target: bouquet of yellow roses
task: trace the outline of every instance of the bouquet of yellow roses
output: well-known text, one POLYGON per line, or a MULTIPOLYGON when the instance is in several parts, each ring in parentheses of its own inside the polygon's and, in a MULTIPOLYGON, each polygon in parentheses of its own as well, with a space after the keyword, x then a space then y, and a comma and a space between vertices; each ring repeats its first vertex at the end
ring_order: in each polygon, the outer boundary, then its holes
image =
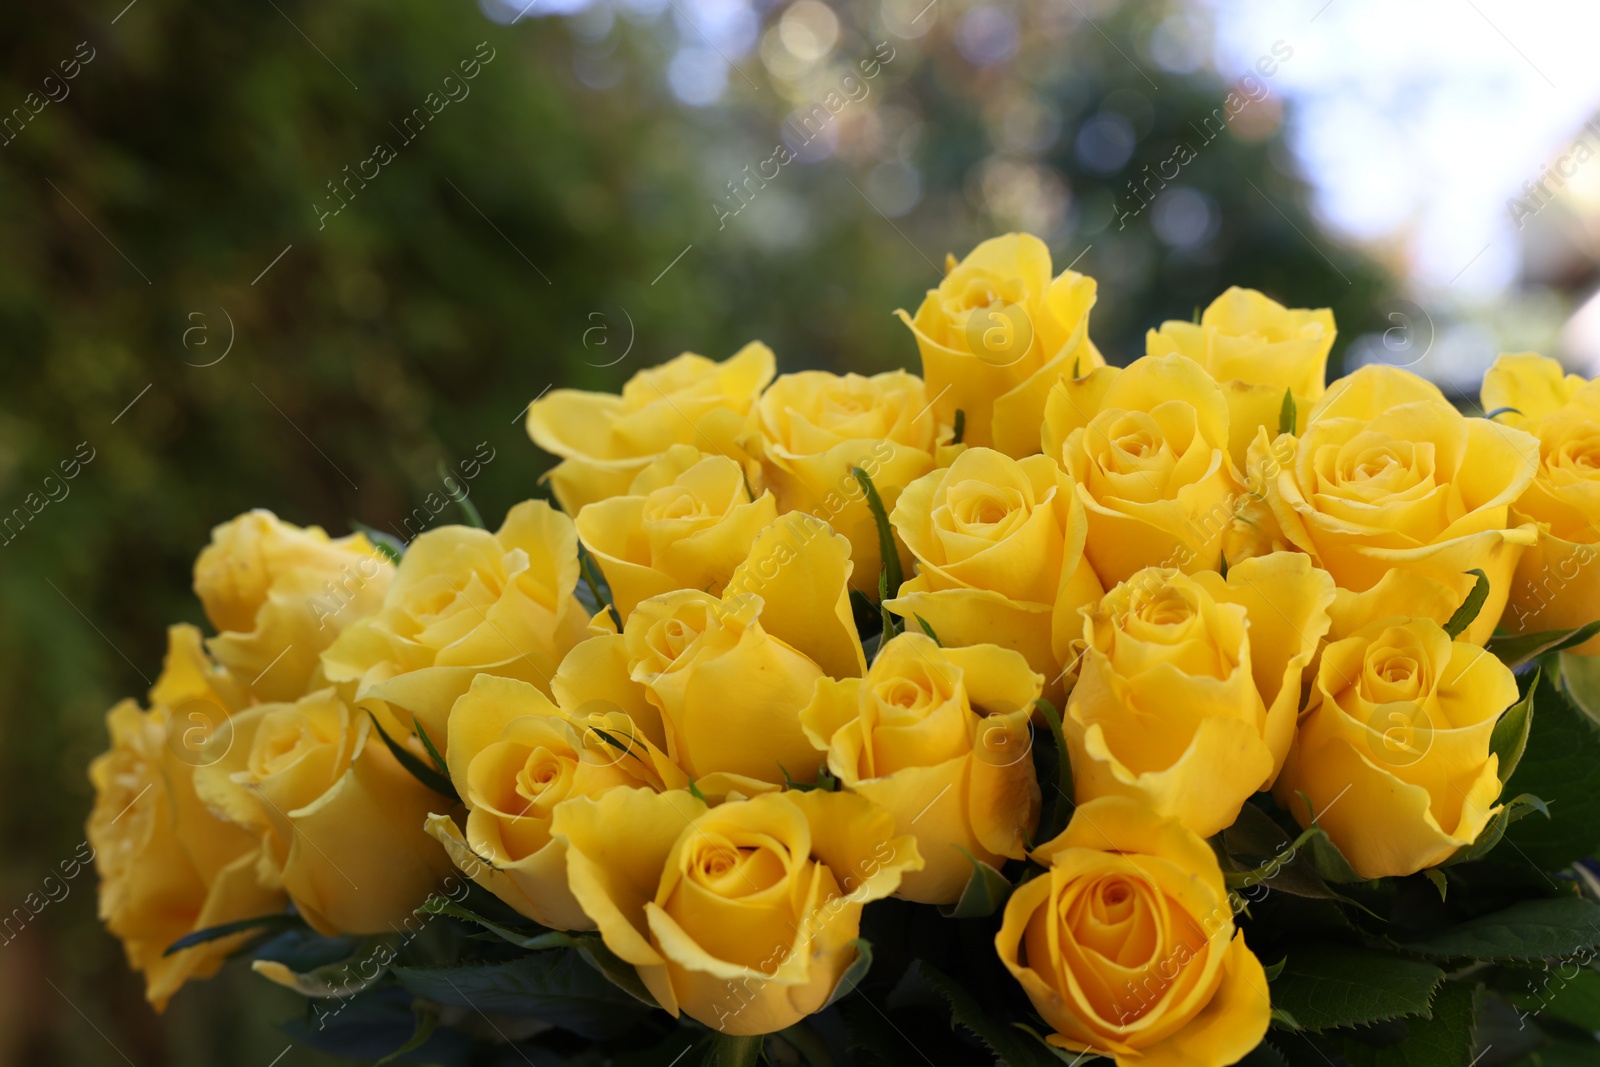
POLYGON ((1125 1067, 1590 1063, 1600 1059, 1600 879, 1600 570, 1600 388, 1533 354, 1502 356, 1483 380, 1481 415, 1464 415, 1423 378, 1373 365, 1326 385, 1334 317, 1231 288, 1192 322, 1164 322, 1129 366, 1109 366, 1088 335, 1095 280, 1053 267, 1039 239, 1010 234, 980 244, 907 316, 923 374, 782 374, 759 342, 718 363, 691 353, 637 374, 615 395, 557 389, 528 408, 531 439, 560 460, 547 477, 555 502, 521 502, 491 531, 461 493, 466 519, 400 542, 366 529, 338 539, 252 511, 218 527, 194 566, 194 587, 216 634, 176 625, 147 709, 125 700, 108 713, 112 748, 91 765, 100 912, 157 1006, 233 956, 308 999, 293 1039, 361 1060, 449 1064, 1077 1064, 1099 1056, 1125 1067))

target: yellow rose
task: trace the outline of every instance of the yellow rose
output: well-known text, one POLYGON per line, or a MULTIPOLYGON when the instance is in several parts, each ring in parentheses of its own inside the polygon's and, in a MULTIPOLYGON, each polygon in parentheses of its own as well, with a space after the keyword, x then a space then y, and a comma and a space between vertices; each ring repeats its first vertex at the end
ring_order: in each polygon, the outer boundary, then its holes
POLYGON ((1266 973, 1234 927, 1233 910, 1218 861, 1205 840, 1129 798, 1103 797, 1078 807, 1066 831, 1034 852, 1034 859, 1049 866, 1044 874, 1019 886, 1008 901, 995 945, 999 956, 1054 1032, 1047 1039, 1051 1045, 1078 1053, 1090 1051, 1114 1058, 1119 1067, 1227 1067, 1248 1054, 1266 1034, 1271 1013, 1266 973))
POLYGON ((382 602, 396 570, 361 533, 332 541, 319 527, 299 528, 278 520, 271 512, 257 509, 214 528, 211 542, 199 555, 194 566, 194 589, 218 634, 207 642, 211 654, 262 700, 293 700, 314 683, 320 655, 349 624, 375 610, 382 602))
POLYGON ((468 811, 464 833, 446 814, 430 814, 427 826, 463 871, 518 912, 549 928, 588 929, 593 926, 567 888, 565 845, 551 837, 550 827, 555 807, 571 797, 597 795, 615 787, 648 784, 643 758, 612 747, 595 729, 573 722, 537 689, 519 680, 480 675, 454 708, 450 720, 449 774, 468 811))
POLYGON ((1017 459, 1040 450, 1039 429, 1047 394, 1063 376, 1081 375, 1105 363, 1087 334, 1089 313, 1096 300, 1096 281, 1069 269, 1052 279, 1050 252, 1041 240, 1028 234, 1009 234, 983 242, 959 263, 948 256, 946 276, 937 288, 928 292, 915 317, 896 311, 917 338, 927 389, 942 425, 952 425, 958 410, 964 412, 966 444, 995 448, 1017 459))
MULTIPOLYGON (((1493 420, 1526 431, 1539 439, 1539 462, 1532 482, 1512 505, 1512 521, 1536 523, 1539 539, 1520 559, 1506 612, 1499 623, 1516 634, 1578 628, 1600 617, 1600 579, 1591 564, 1600 553, 1600 438, 1600 386, 1573 375, 1563 376, 1559 363, 1530 353, 1501 356, 1483 379, 1482 398, 1486 412, 1510 409, 1493 420)), ((1600 655, 1600 637, 1570 650, 1583 655, 1600 655)))
POLYGON ((722 455, 705 455, 690 445, 674 445, 634 479, 626 494, 586 505, 574 520, 580 540, 597 561, 610 587, 615 607, 625 619, 640 600, 678 589, 699 589, 720 595, 737 566, 744 561, 758 533, 776 520, 778 507, 770 491, 753 500, 739 464, 722 455))
POLYGON ((823 672, 814 661, 787 643, 767 633, 759 619, 765 605, 761 597, 745 594, 726 603, 700 591, 684 590, 643 601, 629 618, 623 631, 631 680, 642 686, 661 715, 669 757, 694 779, 717 771, 782 785, 786 776, 801 782, 813 781, 824 759, 808 740, 798 718, 823 672))
POLYGON ((1199 363, 1222 387, 1230 408, 1230 452, 1236 464, 1243 466, 1248 447, 1260 427, 1276 435, 1286 388, 1293 396, 1301 426, 1305 412, 1324 394, 1327 358, 1337 333, 1331 309, 1288 309, 1255 290, 1230 287, 1202 313, 1199 324, 1173 320, 1146 334, 1147 355, 1181 354, 1199 363))
POLYGON ((769 347, 753 341, 721 364, 689 352, 658 366, 642 370, 624 384, 621 395, 566 389, 555 389, 529 405, 526 424, 529 435, 538 446, 562 459, 546 476, 563 510, 574 515, 589 503, 626 493, 637 474, 672 445, 685 444, 738 458, 735 442, 753 402, 774 375, 775 359, 769 347))
MULTIPOLYGON (((1391 570, 1409 569, 1455 589, 1458 603, 1474 588, 1472 569, 1482 569, 1490 582, 1489 598, 1465 637, 1476 645, 1487 641, 1504 609, 1519 557, 1537 538, 1532 524, 1516 525, 1509 508, 1531 482, 1538 467, 1538 441, 1519 430, 1460 415, 1431 383, 1397 368, 1372 365, 1334 383, 1312 411, 1294 452, 1268 487, 1268 500, 1285 536, 1332 574, 1338 586, 1357 591, 1369 589, 1391 570)), ((1263 430, 1252 449, 1266 448, 1263 430)))
POLYGON ((823 1007, 857 954, 854 944, 864 903, 893 894, 904 873, 921 867, 915 839, 895 835, 894 819, 861 797, 846 793, 789 791, 729 802, 710 809, 688 793, 616 788, 596 798, 576 797, 557 808, 551 832, 567 844, 570 888, 612 952, 634 966, 657 1002, 675 1017, 682 1012, 723 1033, 743 1035, 781 1031, 823 1007))
POLYGON ((1307 827, 1313 814, 1361 877, 1403 876, 1443 862, 1460 847, 1472 844, 1499 809, 1498 757, 1490 751, 1491 735, 1500 715, 1519 698, 1512 671, 1477 645, 1454 640, 1433 620, 1401 617, 1375 621, 1323 650, 1310 703, 1274 791, 1279 802, 1307 827))
POLYGON ((1206 838, 1231 825, 1252 793, 1270 787, 1288 752, 1300 706, 1303 674, 1329 625, 1328 608, 1336 595, 1331 578, 1301 553, 1278 553, 1241 562, 1224 577, 1213 571, 1186 576, 1173 569, 1148 568, 1109 592, 1085 620, 1086 652, 1063 719, 1078 802, 1109 795, 1134 797, 1206 838))
POLYGON ((120 702, 106 715, 112 748, 92 761, 89 773, 96 794, 87 829, 88 846, 99 873, 99 917, 123 943, 131 969, 145 973, 147 998, 159 1011, 188 979, 210 977, 251 934, 242 933, 165 955, 168 945, 195 931, 284 909, 284 893, 259 885, 256 874, 260 845, 254 836, 214 816, 201 802, 194 787, 194 771, 232 737, 227 718, 248 698, 204 656, 199 631, 187 625, 169 629, 169 649, 162 674, 151 693, 151 710, 143 713, 132 699, 120 702))
POLYGON ((821 680, 800 720, 812 742, 826 751, 829 768, 847 790, 859 794, 894 816, 896 833, 914 837, 927 866, 903 877, 898 896, 924 903, 956 903, 974 870, 968 856, 998 868, 1009 858, 1025 858, 1025 841, 1037 825, 1041 800, 1031 755, 1029 720, 1044 681, 1018 653, 991 645, 944 649, 923 634, 904 633, 888 641, 864 679, 821 680))
POLYGON ((1076 482, 1087 516, 1086 556, 1104 582, 1119 583, 1146 566, 1174 567, 1187 573, 1219 567, 1226 535, 1245 494, 1228 450, 1230 414, 1223 392, 1201 365, 1180 355, 1142 357, 1125 369, 1101 368, 1082 378, 1063 381, 1048 397, 1043 434, 1045 454, 1059 461, 1076 482))
POLYGON ((903 487, 933 469, 938 425, 921 380, 900 370, 868 377, 809 371, 779 377, 757 403, 753 416, 755 431, 751 452, 758 455, 781 510, 810 512, 849 538, 855 567, 852 580, 857 588, 876 600, 882 561, 877 527, 852 468, 861 467, 871 478, 886 509, 892 509, 903 487))
POLYGON ((1081 628, 1077 608, 1098 599, 1103 589, 1084 557, 1086 527, 1084 511, 1070 480, 1049 457, 1034 456, 1018 461, 985 447, 962 451, 948 468, 935 471, 912 483, 900 496, 890 520, 917 563, 917 573, 887 606, 914 628, 920 615, 949 647, 993 643, 1021 652, 1032 668, 1046 676, 1051 693, 1058 697, 1061 667, 1070 659, 1069 647, 1081 628))
POLYGON ((232 716, 233 745, 224 757, 196 772, 196 790, 209 808, 257 835, 263 848, 258 873, 264 884, 285 890, 306 922, 324 935, 387 933, 422 903, 450 869, 448 857, 423 829, 427 815, 447 802, 404 769, 373 730, 369 716, 351 710, 330 687, 293 702, 255 705, 232 716))
POLYGON ((527 501, 511 508, 498 532, 449 525, 423 533, 410 543, 381 609, 348 628, 323 656, 323 668, 330 682, 354 684, 353 702, 386 714, 386 730, 410 734, 413 720, 420 720, 435 745, 445 747, 449 710, 480 672, 521 679, 548 691, 551 677, 562 656, 587 634, 587 615, 573 593, 578 580, 577 537, 571 520, 542 501, 527 501))

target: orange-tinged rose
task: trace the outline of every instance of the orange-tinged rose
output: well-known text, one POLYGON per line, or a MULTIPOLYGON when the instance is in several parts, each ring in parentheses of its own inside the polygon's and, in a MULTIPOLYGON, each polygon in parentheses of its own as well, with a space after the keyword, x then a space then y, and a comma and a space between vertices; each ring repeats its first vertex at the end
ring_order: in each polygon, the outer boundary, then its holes
POLYGON ((1103 797, 1078 807, 1065 832, 1033 853, 1036 860, 1049 866, 1043 874, 1017 887, 1008 901, 995 945, 1000 958, 1053 1030, 1048 1043, 1074 1053, 1094 1052, 1114 1058, 1119 1067, 1227 1067, 1253 1050, 1267 1032, 1271 1011, 1265 972, 1234 926, 1232 906, 1217 859, 1204 839, 1128 797, 1103 797))

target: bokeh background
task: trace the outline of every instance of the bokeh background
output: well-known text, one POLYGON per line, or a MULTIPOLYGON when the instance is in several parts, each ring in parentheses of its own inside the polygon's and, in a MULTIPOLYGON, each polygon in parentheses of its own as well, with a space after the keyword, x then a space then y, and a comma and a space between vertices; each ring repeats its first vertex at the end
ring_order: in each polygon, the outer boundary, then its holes
MULTIPOLYGON (((215 6, 164 0, 58 0, 0 10, 0 519, 23 509, 0 545, 0 919, 78 849, 90 800, 85 766, 104 745, 103 711, 156 676, 168 622, 203 620, 189 589, 191 561, 213 525, 253 505, 342 533, 355 521, 394 533, 440 482, 440 465, 493 453, 470 492, 492 526, 512 503, 538 493, 546 460, 525 437, 519 413, 547 386, 615 388, 632 372, 688 349, 721 359, 752 337, 773 345, 782 370, 914 367, 915 344, 890 311, 915 308, 945 259, 996 233, 1026 228, 1101 285, 1090 333, 1116 363, 1142 355, 1144 329, 1195 313, 1230 283, 1256 287, 1292 306, 1332 306, 1340 329, 1332 373, 1372 360, 1414 366, 1468 405, 1496 351, 1535 348, 1600 373, 1600 161, 1598 64, 1584 54, 1600 16, 1580 4, 1339 0, 1119 3, 1114 0, 792 0, 254 0, 215 6), (485 59, 467 94, 401 129, 464 59, 485 59), (765 184, 745 179, 782 142, 798 157, 765 184), (382 142, 394 151, 375 179, 341 185, 382 142), (90 456, 73 481, 45 482, 63 460, 90 456)), ((0 1064, 301 1065, 336 1062, 288 1045, 273 1024, 300 1012, 297 999, 238 969, 185 991, 158 1017, 95 919, 93 873, 83 873, 64 898, 0 931, 0 1064)))

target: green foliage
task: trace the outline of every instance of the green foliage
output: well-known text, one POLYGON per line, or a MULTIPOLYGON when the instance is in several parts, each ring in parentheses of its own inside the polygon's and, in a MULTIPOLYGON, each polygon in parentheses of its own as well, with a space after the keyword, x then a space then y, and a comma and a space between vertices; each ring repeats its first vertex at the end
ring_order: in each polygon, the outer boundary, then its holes
POLYGON ((582 960, 578 951, 543 951, 498 963, 437 967, 393 967, 393 974, 407 991, 432 1003, 457 1006, 491 1015, 500 1014, 535 1018, 589 1038, 618 1036, 644 1018, 649 1009, 607 980, 582 960))
POLYGON ((1471 919, 1420 941, 1405 943, 1404 950, 1433 959, 1520 961, 1548 959, 1568 956, 1600 947, 1600 907, 1577 896, 1519 901, 1495 912, 1471 919))
POLYGON ((1553 682, 1554 674, 1546 669, 1534 687, 1537 714, 1533 715, 1522 759, 1505 786, 1504 795, 1533 794, 1543 799, 1551 818, 1524 818, 1506 829, 1504 844, 1519 860, 1551 871, 1593 853, 1600 844, 1600 734, 1595 723, 1572 703, 1553 682))
POLYGON ((1012 885, 999 870, 978 859, 967 849, 961 848, 973 868, 972 873, 956 903, 947 907, 941 907, 941 912, 948 918, 973 918, 991 916, 1002 907, 1013 889, 1012 885))
POLYGON ((1270 988, 1274 1007, 1289 1013, 1300 1028, 1312 1031, 1365 1025, 1406 1015, 1426 1015, 1445 973, 1437 967, 1390 953, 1339 945, 1316 945, 1291 951, 1282 972, 1270 988))

